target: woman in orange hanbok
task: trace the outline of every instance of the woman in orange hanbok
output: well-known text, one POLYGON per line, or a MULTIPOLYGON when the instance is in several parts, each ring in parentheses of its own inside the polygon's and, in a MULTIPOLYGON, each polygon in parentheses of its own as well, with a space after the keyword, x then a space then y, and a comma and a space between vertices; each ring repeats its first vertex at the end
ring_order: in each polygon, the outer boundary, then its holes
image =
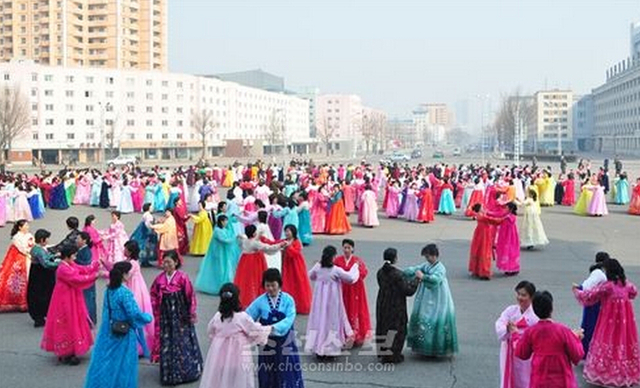
POLYGON ((632 192, 632 195, 629 207, 628 213, 634 215, 640 215, 640 178, 638 178, 632 192))
POLYGON ((335 235, 340 235, 345 234, 351 231, 351 226, 346 214, 342 191, 341 192, 340 187, 337 183, 333 188, 333 192, 329 202, 329 209, 327 213, 326 234, 335 235))
POLYGON ((11 236, 12 240, 6 255, 0 267, 0 312, 27 312, 27 288, 28 272, 30 265, 30 250, 35 245, 33 237, 29 231, 29 224, 26 220, 22 219, 16 221, 11 232, 11 236))

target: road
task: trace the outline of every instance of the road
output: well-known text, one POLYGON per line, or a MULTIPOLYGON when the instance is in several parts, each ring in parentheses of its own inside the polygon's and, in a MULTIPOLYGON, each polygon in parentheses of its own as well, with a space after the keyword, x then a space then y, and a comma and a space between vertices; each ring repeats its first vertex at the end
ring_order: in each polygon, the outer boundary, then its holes
MULTIPOLYGON (((374 322, 377 287, 375 273, 382 263, 382 251, 389 246, 399 249, 401 267, 420 263, 419 250, 427 243, 434 242, 439 245, 442 261, 447 268, 449 281, 456 307, 460 353, 452 360, 425 359, 408 354, 406 362, 395 367, 394 371, 366 370, 376 358, 371 356, 350 356, 336 361, 347 368, 365 367, 365 371, 323 372, 317 369, 323 366, 305 355, 303 360, 307 369, 304 373, 305 385, 312 388, 336 387, 485 388, 498 386, 498 344, 494 332, 494 321, 507 305, 514 303, 513 286, 522 279, 533 281, 539 289, 548 289, 554 294, 555 304, 554 318, 573 327, 579 326, 581 310, 571 294, 571 284, 585 278, 596 251, 605 250, 621 260, 627 271, 629 280, 640 279, 640 258, 637 254, 638 229, 640 218, 626 215, 623 208, 611 205, 611 215, 601 218, 584 218, 574 215, 568 208, 556 207, 543 209, 542 219, 551 242, 543 251, 522 251, 522 270, 520 276, 508 278, 498 275, 488 282, 472 280, 466 271, 469 243, 476 222, 457 217, 437 217, 435 224, 423 225, 381 217, 382 226, 372 230, 355 227, 349 237, 356 241, 356 254, 364 258, 370 271, 366 281, 371 317, 374 322)), ((28 314, 2 314, 0 318, 0 376, 4 387, 82 387, 89 356, 84 357, 80 366, 74 367, 58 365, 55 357, 40 350, 39 345, 42 329, 34 329, 28 314)), ((67 211, 49 211, 44 220, 33 222, 31 232, 44 227, 53 233, 52 242, 60 240, 65 235, 64 219, 72 214, 83 220, 89 213, 96 213, 100 228, 108 227, 108 214, 105 210, 75 207, 67 211)), ((206 324, 216 310, 218 298, 199 294, 197 331, 203 353, 207 352, 206 324)), ((309 267, 319 258, 321 249, 328 244, 340 245, 340 237, 316 236, 314 243, 304 251, 309 267)), ((140 387, 159 387, 158 368, 143 361, 140 365, 140 387)), ((184 270, 194 279, 201 259, 188 256, 184 270)), ((9 227, 0 230, 0 251, 5 252, 9 242, 9 227)), ((130 233, 139 220, 140 215, 127 215, 122 218, 130 233)), ((158 273, 156 269, 144 269, 144 275, 149 285, 158 273)), ((297 331, 304 333, 307 317, 299 316, 296 322, 297 331)), ((100 279, 98 289, 104 290, 105 281, 100 279)), ((196 382, 184 387, 198 387, 196 382)))

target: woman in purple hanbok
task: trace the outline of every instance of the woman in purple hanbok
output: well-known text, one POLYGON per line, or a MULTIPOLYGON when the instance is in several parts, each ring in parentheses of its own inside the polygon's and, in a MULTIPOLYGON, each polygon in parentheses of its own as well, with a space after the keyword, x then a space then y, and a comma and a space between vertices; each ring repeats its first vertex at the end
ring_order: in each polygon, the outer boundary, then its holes
POLYGON ((356 263, 348 272, 339 267, 334 265, 333 261, 337 254, 337 249, 330 245, 323 248, 321 263, 316 263, 309 273, 310 279, 315 282, 310 313, 307 326, 305 351, 315 354, 320 358, 339 356, 342 348, 353 336, 353 331, 348 319, 343 301, 342 288, 342 283, 354 284, 359 278, 359 268, 356 263))
POLYGON ((418 203, 418 192, 416 183, 411 183, 409 187, 406 189, 405 200, 403 201, 404 205, 404 212, 403 214, 407 221, 413 222, 417 220, 420 207, 418 203))

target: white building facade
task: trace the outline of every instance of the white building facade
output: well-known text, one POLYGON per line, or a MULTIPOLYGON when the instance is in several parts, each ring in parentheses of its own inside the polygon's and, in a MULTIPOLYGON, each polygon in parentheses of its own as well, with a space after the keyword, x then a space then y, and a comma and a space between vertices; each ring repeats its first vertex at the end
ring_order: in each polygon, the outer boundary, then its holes
POLYGON ((228 140, 240 140, 248 146, 267 143, 268 128, 274 114, 278 115, 283 130, 279 140, 291 150, 295 144, 309 142, 309 102, 294 96, 270 92, 212 78, 166 72, 110 69, 47 67, 26 60, 0 64, 0 86, 19 87, 29 101, 33 125, 11 146, 23 156, 39 158, 51 163, 66 159, 88 162, 98 161, 105 148, 117 148, 120 153, 145 159, 197 159, 202 149, 201 136, 192 126, 193 115, 203 111, 212 112, 215 128, 207 139, 207 156, 220 155, 228 140))
POLYGON ((572 91, 566 90, 548 90, 537 92, 534 96, 534 101, 536 113, 536 126, 531 139, 534 144, 534 152, 544 150, 548 151, 553 150, 572 150, 574 146, 573 127, 573 113, 574 95, 572 91))

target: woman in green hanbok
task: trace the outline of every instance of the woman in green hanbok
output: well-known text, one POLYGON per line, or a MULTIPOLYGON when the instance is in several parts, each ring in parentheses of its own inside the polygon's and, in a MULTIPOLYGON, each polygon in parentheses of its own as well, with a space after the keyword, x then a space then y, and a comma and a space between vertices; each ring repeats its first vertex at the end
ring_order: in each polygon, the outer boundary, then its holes
POLYGON ((403 271, 406 277, 421 279, 417 290, 411 316, 409 321, 407 343, 410 348, 416 353, 427 356, 452 356, 458 352, 458 343, 456 327, 455 308, 446 276, 446 268, 438 259, 439 253, 436 244, 429 244, 422 249, 421 254, 428 261, 421 265, 410 267, 403 271))

